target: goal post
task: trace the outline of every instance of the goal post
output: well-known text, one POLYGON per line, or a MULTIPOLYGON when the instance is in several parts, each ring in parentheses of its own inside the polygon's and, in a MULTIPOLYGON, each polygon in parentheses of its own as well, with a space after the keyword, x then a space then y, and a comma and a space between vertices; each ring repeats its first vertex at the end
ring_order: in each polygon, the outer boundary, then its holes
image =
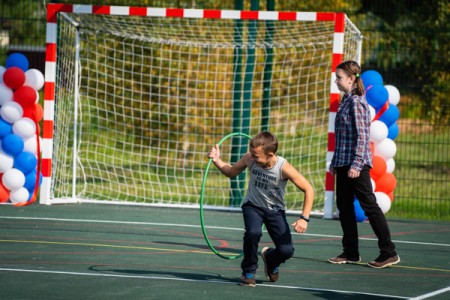
MULTIPOLYGON (((279 154, 285 157, 312 183, 316 193, 314 210, 327 216, 332 208, 334 184, 326 170, 333 151, 333 121, 340 94, 334 84, 335 66, 345 58, 359 61, 362 36, 344 13, 287 12, 185 9, 61 4, 47 4, 47 25, 42 162, 43 178, 40 193, 40 203, 92 202, 167 206, 198 207, 208 150, 225 135, 238 131, 252 136, 262 130, 270 130, 279 138, 279 154)), ((209 174, 205 195, 206 207, 225 208, 238 205, 229 195, 240 195, 248 179, 243 176, 232 182, 213 167, 209 174)), ((223 159, 230 161, 246 152, 248 139, 236 137, 221 145, 223 159)), ((291 183, 286 190, 287 207, 291 212, 302 208, 303 196, 291 183)))

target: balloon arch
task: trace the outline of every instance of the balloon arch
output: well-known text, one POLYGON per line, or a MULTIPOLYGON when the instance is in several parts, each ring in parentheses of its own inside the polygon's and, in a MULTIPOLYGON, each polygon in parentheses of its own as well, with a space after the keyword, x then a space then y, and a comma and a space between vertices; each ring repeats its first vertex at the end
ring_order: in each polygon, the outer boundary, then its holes
MULTIPOLYGON (((394 200, 394 193, 397 183, 396 179, 393 173, 395 169, 395 162, 394 157, 397 151, 395 140, 399 133, 397 121, 400 115, 397 105, 400 100, 400 94, 397 88, 392 85, 383 85, 383 78, 379 72, 372 70, 368 70, 361 75, 366 91, 366 97, 371 113, 370 139, 373 158, 373 167, 370 172, 373 189, 379 206, 385 214, 390 210, 392 201, 394 200)), ((367 219, 361 207, 357 198, 355 198, 355 210, 357 221, 362 222, 367 219)))
POLYGON ((11 203, 17 205, 25 205, 36 201, 38 186, 42 177, 38 163, 40 152, 39 122, 43 119, 43 109, 39 102, 39 90, 44 86, 44 76, 38 69, 29 69, 29 61, 22 53, 15 53, 8 56, 5 67, 0 66, 0 203, 11 203))

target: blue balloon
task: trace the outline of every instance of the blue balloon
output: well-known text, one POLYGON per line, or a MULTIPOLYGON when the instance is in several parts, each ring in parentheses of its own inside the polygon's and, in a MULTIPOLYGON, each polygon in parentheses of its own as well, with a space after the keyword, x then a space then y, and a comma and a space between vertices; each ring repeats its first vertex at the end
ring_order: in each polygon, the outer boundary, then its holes
POLYGON ((14 158, 14 163, 13 167, 23 172, 25 175, 36 169, 37 163, 37 159, 35 155, 29 152, 25 151, 20 153, 14 158))
POLYGON ((29 66, 29 62, 26 56, 20 53, 14 53, 10 55, 9 55, 7 59, 6 60, 6 64, 5 66, 7 69, 11 67, 17 67, 23 70, 24 72, 28 70, 29 66))
POLYGON ((355 198, 354 202, 354 206, 356 218, 357 223, 358 222, 364 222, 367 218, 363 209, 362 209, 358 199, 355 198))
POLYGON ((398 136, 399 132, 399 128, 397 123, 395 123, 388 127, 388 134, 387 138, 393 140, 398 136))
POLYGON ((380 116, 379 120, 385 123, 387 127, 389 127, 396 122, 399 118, 400 114, 399 110, 397 106, 393 104, 389 104, 389 106, 387 110, 380 116))
POLYGON ((11 133, 12 131, 12 125, 4 120, 0 117, 0 138, 2 138, 7 135, 11 133))
POLYGON ((11 133, 10 133, 3 138, 1 145, 4 152, 9 155, 14 156, 18 154, 23 151, 24 147, 24 142, 21 137, 15 134, 11 133))
POLYGON ((374 70, 368 70, 364 72, 363 72, 361 76, 364 86, 366 89, 371 86, 376 85, 383 85, 383 79, 380 73, 374 70))
POLYGON ((373 107, 377 109, 381 108, 388 100, 389 96, 387 89, 382 85, 374 85, 369 89, 367 90, 366 95, 367 102, 373 107))
POLYGON ((25 176, 25 182, 24 187, 29 191, 30 191, 34 190, 36 182, 36 171, 33 171, 31 172, 25 176))
MULTIPOLYGON (((35 188, 36 184, 36 170, 33 170, 25 176, 25 182, 24 187, 32 194, 35 188)), ((39 178, 39 182, 38 184, 40 185, 42 181, 42 174, 41 172, 39 178)))

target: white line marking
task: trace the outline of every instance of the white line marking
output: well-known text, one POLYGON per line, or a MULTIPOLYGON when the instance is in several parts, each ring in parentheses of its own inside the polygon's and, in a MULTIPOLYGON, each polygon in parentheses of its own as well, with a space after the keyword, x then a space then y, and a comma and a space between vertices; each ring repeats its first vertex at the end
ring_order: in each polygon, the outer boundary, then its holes
MULTIPOLYGON (((8 219, 31 220, 42 220, 53 221, 74 222, 97 223, 119 224, 140 225, 167 226, 183 227, 192 228, 200 228, 200 225, 178 224, 165 223, 143 222, 120 221, 100 220, 78 219, 47 218, 29 217, 22 217, 0 216, 0 219, 8 219)), ((450 244, 434 243, 411 241, 407 241, 393 240, 393 242, 397 243, 435 246, 450 247, 450 244)), ((334 235, 315 234, 307 233, 298 234, 293 232, 293 235, 312 236, 331 238, 342 238, 342 236, 334 235)), ((243 228, 222 227, 216 226, 205 226, 206 228, 211 229, 215 229, 235 231, 243 231, 243 228)), ((373 238, 360 238, 360 240, 377 241, 377 239, 373 238)))
MULTIPOLYGON (((224 281, 216 280, 204 280, 183 278, 167 277, 152 276, 134 275, 127 275, 105 274, 96 273, 74 272, 55 271, 43 270, 21 269, 1 268, 0 267, 0 271, 16 272, 38 273, 63 275, 86 276, 108 277, 123 278, 148 279, 161 280, 182 281, 187 282, 210 283, 224 284, 235 285, 240 284, 237 282, 224 281)), ((309 288, 305 287, 289 286, 277 285, 261 284, 257 284, 257 286, 267 287, 271 288, 290 289, 295 289, 307 291, 312 291, 331 292, 343 294, 358 295, 365 295, 386 297, 390 298, 399 299, 408 299, 409 297, 390 295, 369 293, 349 291, 328 289, 309 288)))
POLYGON ((416 297, 409 299, 412 300, 417 300, 426 299, 437 295, 440 294, 450 291, 450 285, 449 287, 439 290, 429 293, 416 297))

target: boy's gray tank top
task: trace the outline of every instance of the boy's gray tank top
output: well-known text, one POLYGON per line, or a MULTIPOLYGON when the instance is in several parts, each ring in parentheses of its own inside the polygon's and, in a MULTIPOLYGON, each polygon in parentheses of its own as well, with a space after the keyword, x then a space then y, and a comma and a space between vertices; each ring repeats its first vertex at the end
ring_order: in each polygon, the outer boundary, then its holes
POLYGON ((256 206, 276 211, 281 210, 285 210, 286 208, 284 197, 285 188, 288 180, 281 178, 282 174, 282 169, 286 161, 284 157, 277 156, 277 160, 274 166, 268 169, 263 168, 254 163, 253 162, 249 170, 250 178, 246 196, 243 203, 244 204, 249 202, 256 206))

